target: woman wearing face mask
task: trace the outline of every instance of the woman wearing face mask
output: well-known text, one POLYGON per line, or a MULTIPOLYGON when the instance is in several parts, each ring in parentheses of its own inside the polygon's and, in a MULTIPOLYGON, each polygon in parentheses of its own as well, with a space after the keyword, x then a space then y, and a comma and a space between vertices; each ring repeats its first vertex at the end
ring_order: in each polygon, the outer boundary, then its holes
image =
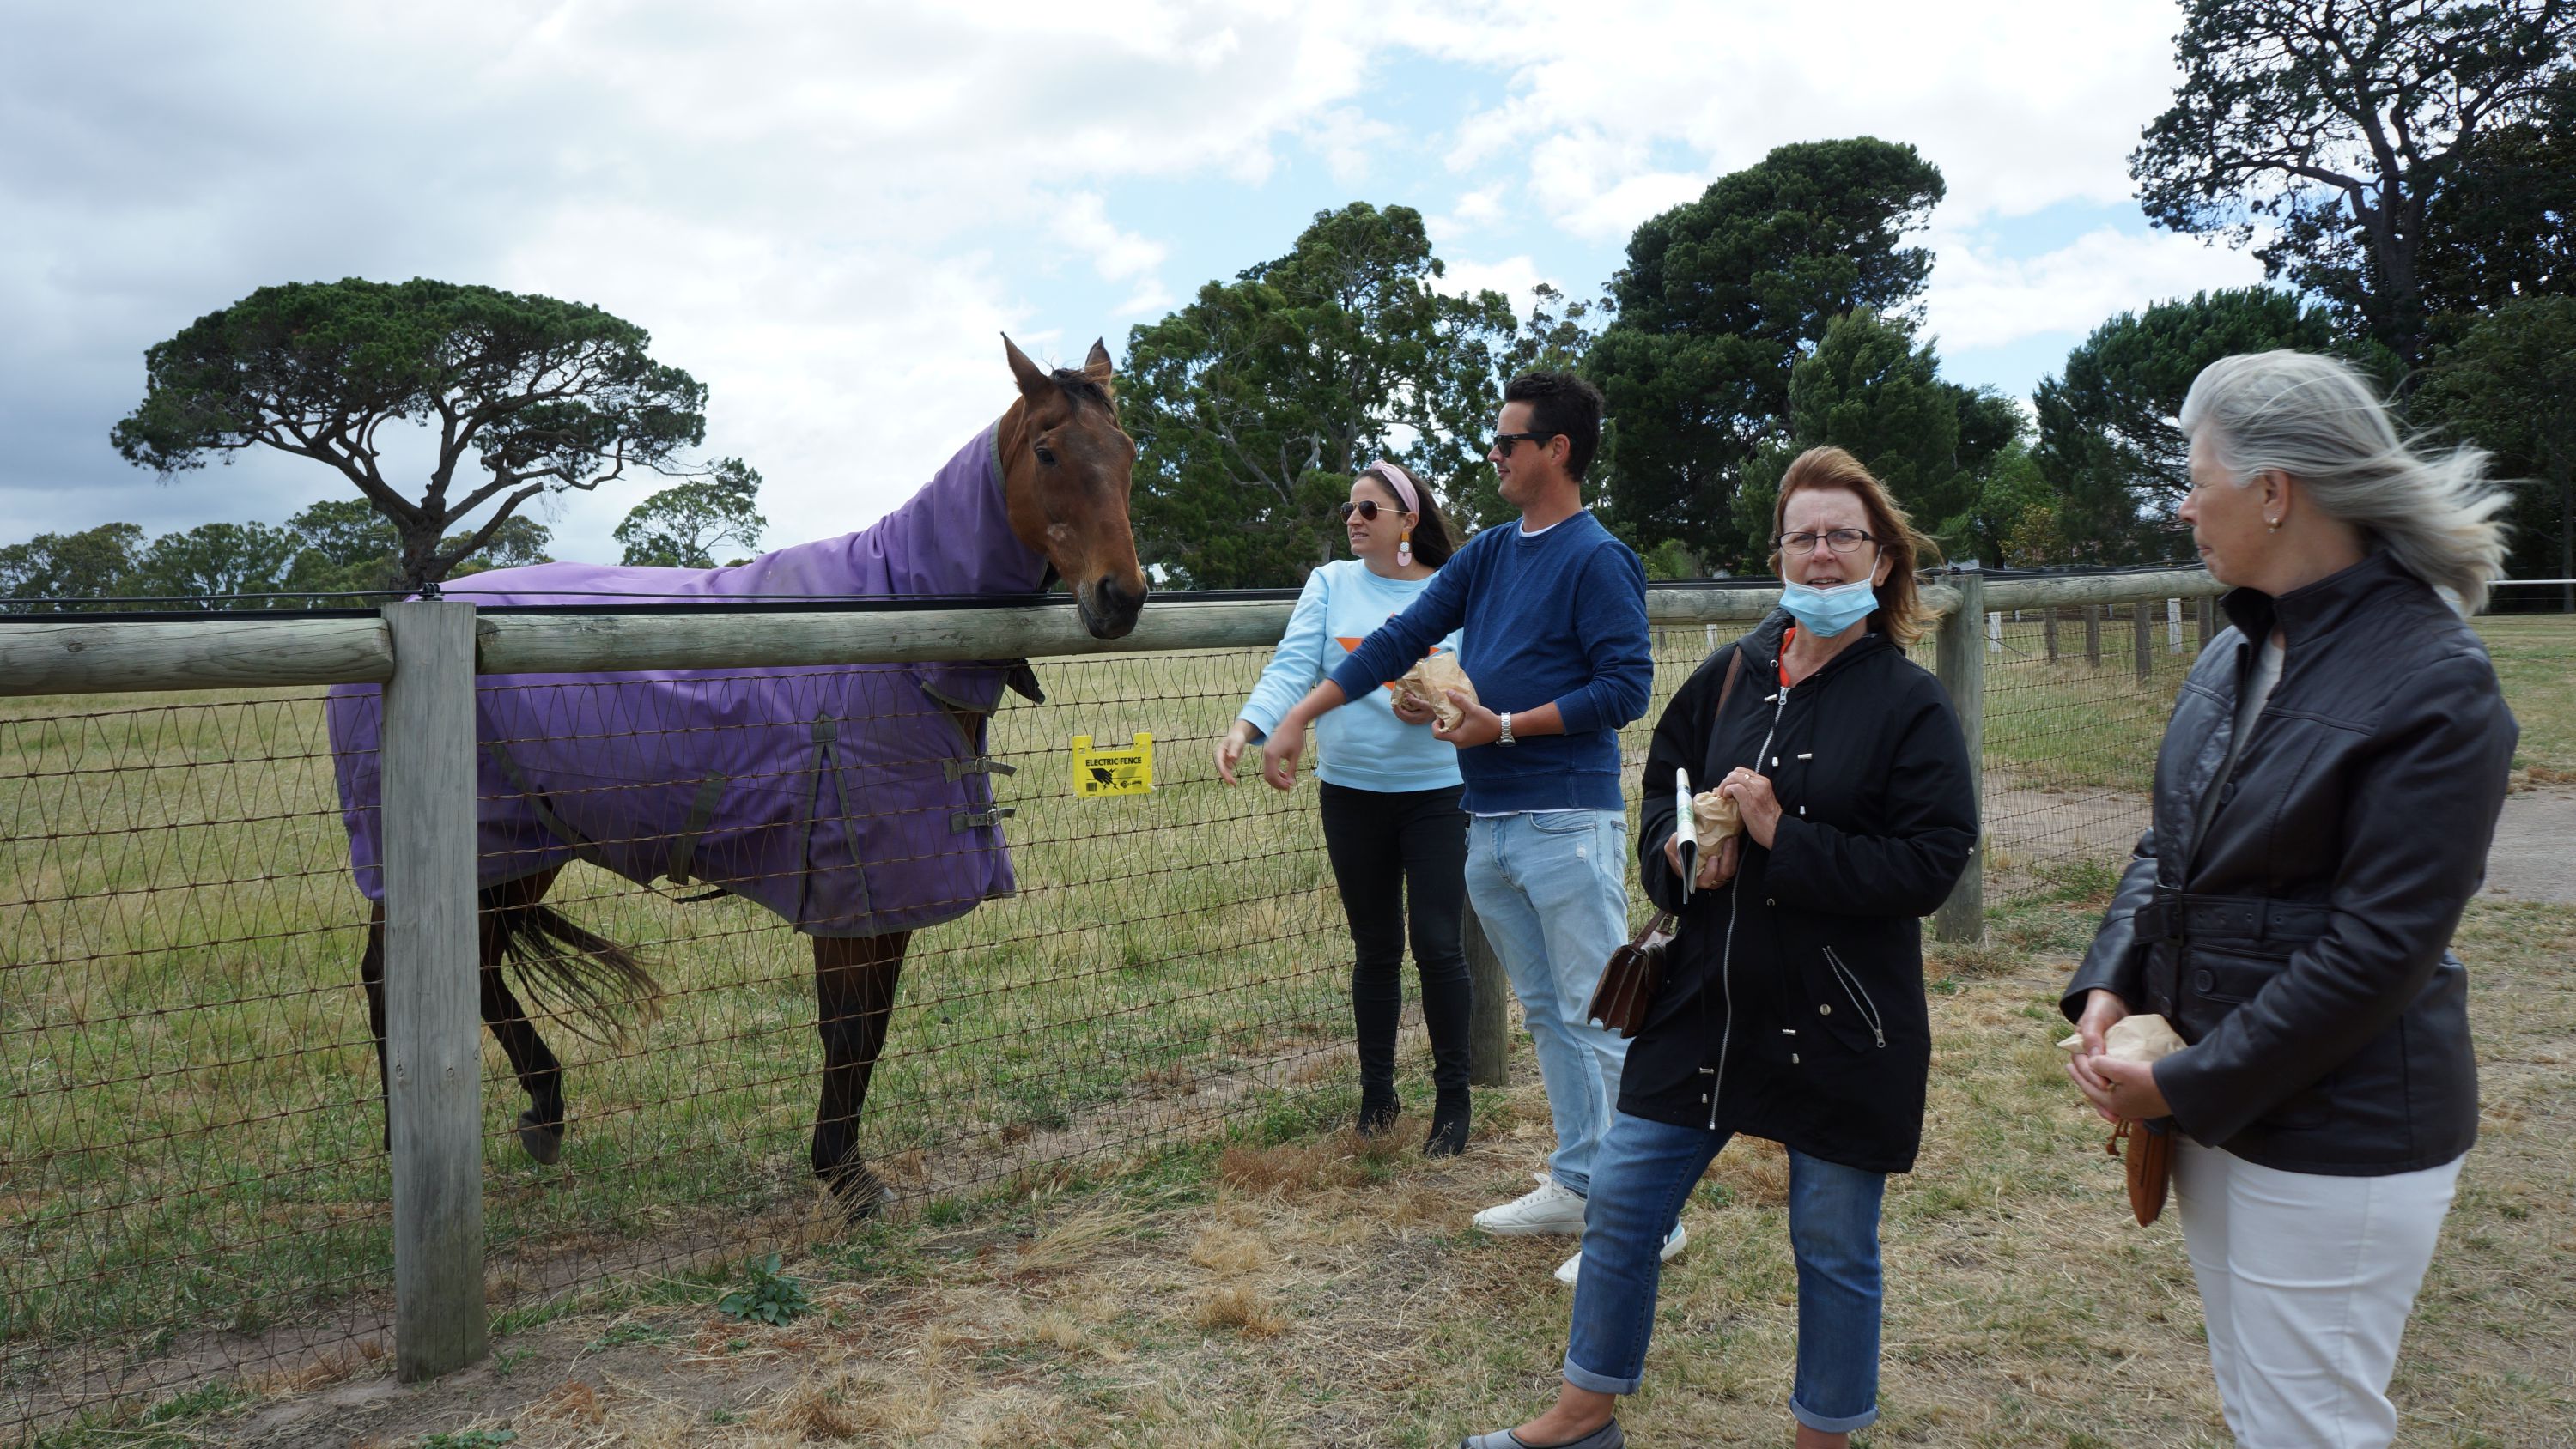
POLYGON ((1971 863, 1978 813, 1963 737, 1944 690, 1902 650, 1922 629, 1913 574, 1921 541, 1881 485, 1848 452, 1823 447, 1801 454, 1783 475, 1773 531, 1784 609, 1697 669, 1661 715, 1642 775, 1641 880, 1655 904, 1680 916, 1661 991, 1629 1053, 1616 1114, 1596 1166, 1580 1256, 1565 1268, 1577 1281, 1559 1401, 1531 1423, 1466 1440, 1466 1449, 1620 1446, 1615 1399, 1640 1387, 1660 1269, 1658 1249, 1711 1160, 1738 1133, 1783 1143, 1790 1159, 1789 1233, 1798 1276, 1798 1362, 1788 1403, 1801 1449, 1840 1445, 1876 1418, 1881 1290, 1877 1229, 1886 1174, 1910 1170, 1919 1144, 1930 1052, 1919 930, 1971 863), (1700 863, 1687 902, 1682 897, 1675 771, 1736 801, 1744 835, 1700 863))
MULTIPOLYGON (((1434 1064, 1435 1110, 1424 1153, 1442 1157, 1463 1151, 1469 1135, 1469 978, 1460 937, 1467 833, 1455 747, 1432 736, 1430 712, 1394 707, 1391 689, 1325 715, 1316 728, 1320 810, 1326 844, 1356 950, 1351 985, 1362 1093, 1356 1128, 1365 1136, 1390 1130, 1401 1112, 1393 1075, 1408 922, 1434 1064)), ((1298 701, 1373 631, 1412 603, 1453 547, 1435 500, 1402 467, 1380 459, 1356 476, 1341 510, 1352 559, 1325 564, 1310 574, 1273 658, 1215 753, 1219 774, 1231 785, 1246 745, 1261 740, 1298 701)), ((1454 631, 1437 649, 1455 654, 1460 638, 1454 631)))

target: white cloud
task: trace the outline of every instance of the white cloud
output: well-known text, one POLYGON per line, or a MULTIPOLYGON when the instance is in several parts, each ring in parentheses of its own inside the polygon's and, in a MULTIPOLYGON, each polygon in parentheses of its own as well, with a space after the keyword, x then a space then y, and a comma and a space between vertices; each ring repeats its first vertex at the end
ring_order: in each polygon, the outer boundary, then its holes
POLYGON ((1323 157, 1336 184, 1355 188, 1370 178, 1375 152, 1400 136, 1396 128, 1354 106, 1340 106, 1324 112, 1302 128, 1309 145, 1323 157))
POLYGON ((1050 206, 1049 227, 1058 238, 1091 255, 1098 274, 1109 281, 1153 274, 1169 253, 1165 246, 1135 233, 1120 230, 1108 220, 1104 198, 1091 191, 1068 197, 1050 206))
POLYGON ((1526 314, 1530 306, 1532 289, 1543 282, 1565 289, 1556 279, 1543 273, 1531 256, 1523 254, 1488 263, 1469 260, 1452 260, 1447 262, 1444 275, 1434 284, 1438 291, 1463 297, 1481 290, 1499 291, 1510 300, 1516 315, 1526 314))
MULTIPOLYGON (((1799 8, 1726 0, 1614 5, 1578 0, 1250 0, 1223 8, 1172 0, 894 7, 797 4, 712 9, 665 0, 342 8, 278 1, 139 14, 121 6, 39 7, 0 54, 0 400, 14 443, 0 463, 0 540, 127 517, 159 529, 224 517, 276 518, 345 487, 313 464, 269 457, 164 490, 107 453, 105 432, 140 396, 143 348, 263 284, 297 278, 436 276, 588 300, 653 328, 656 354, 711 386, 710 449, 747 455, 767 476, 773 543, 855 528, 896 502, 1009 399, 996 331, 1069 361, 1098 333, 1165 308, 1198 277, 1166 276, 1193 216, 1151 209, 1177 185, 1260 187, 1299 149, 1320 157, 1337 185, 1456 198, 1429 225, 1453 261, 1447 285, 1506 289, 1519 307, 1542 276, 1582 296, 1602 279, 1563 260, 1598 256, 1638 223, 1785 142, 1871 133, 1915 142, 1949 180, 1928 307, 1952 347, 2079 329, 2156 297, 2251 279, 2252 262, 2184 239, 2107 233, 2018 259, 1996 223, 2060 203, 2126 203, 2125 155, 2172 87, 2170 0, 2039 9, 2011 0, 1963 0, 1934 14, 1898 0, 1799 8), (1402 135, 1374 89, 1410 56, 1501 77, 1506 88, 1436 137, 1402 135), (1447 174, 1400 173, 1429 142, 1447 174)), ((565 547, 595 556, 641 485, 561 505, 565 547)))
POLYGON ((1865 0, 1829 7, 1787 7, 1750 0, 1682 0, 1604 10, 1595 0, 1496 0, 1419 30, 1420 44, 1462 63, 1492 55, 1494 35, 1545 36, 1547 57, 1517 70, 1507 99, 1467 116, 1447 153, 1453 170, 1477 174, 1524 159, 1529 184, 1562 224, 1586 237, 1617 229, 1788 142, 1871 134, 1914 142, 1946 174, 1952 206, 1967 217, 2024 214, 2064 200, 2119 201, 2130 195, 2124 159, 2144 122, 2167 104, 2174 76, 2169 43, 2178 18, 2166 0, 2109 0, 2089 6, 2036 8, 2018 0, 1965 0, 1930 12, 1911 0, 1865 0))
POLYGON ((2262 265, 2246 252, 2222 250, 2176 234, 2125 232, 2105 225, 2056 250, 2028 258, 2007 256, 1992 239, 1934 231, 1935 264, 1926 295, 1926 328, 1949 348, 1992 347, 2046 334, 2087 332, 2115 314, 2208 289, 2254 285, 2262 280, 2262 265))
MULTIPOLYGON (((589 301, 653 328, 656 354, 710 385, 709 447, 762 468, 774 543, 858 527, 899 500, 1010 399, 996 332, 1074 356, 1111 323, 1169 305, 1166 241, 1118 210, 1112 189, 1124 180, 1267 176, 1277 141, 1308 136, 1355 164, 1386 132, 1352 111, 1374 34, 1355 0, 1220 12, 1174 3, 944 7, 777 6, 713 10, 651 0, 516 7, 176 10, 146 22, 114 7, 69 8, 19 23, 0 62, 0 107, 13 139, 0 161, 0 409, 27 426, 0 472, 0 535, 132 518, 158 530, 224 517, 276 518, 345 486, 310 462, 248 456, 216 486, 154 487, 105 450, 105 431, 139 396, 143 347, 263 284, 301 278, 437 276, 589 301), (1056 315, 1066 266, 1112 285, 1081 317, 1056 315)), ((591 557, 650 481, 561 503, 562 545, 591 557)))
POLYGON ((1447 212, 1426 216, 1426 229, 1434 243, 1444 245, 1497 223, 1505 216, 1502 201, 1506 188, 1503 182, 1463 192, 1447 212))

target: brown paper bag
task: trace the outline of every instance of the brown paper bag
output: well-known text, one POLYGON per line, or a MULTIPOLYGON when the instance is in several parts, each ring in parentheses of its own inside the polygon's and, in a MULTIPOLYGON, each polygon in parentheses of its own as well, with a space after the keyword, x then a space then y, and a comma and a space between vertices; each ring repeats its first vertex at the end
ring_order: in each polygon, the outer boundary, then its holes
POLYGON ((1463 710, 1448 698, 1446 691, 1454 689, 1472 701, 1477 700, 1476 690, 1452 653, 1442 653, 1427 657, 1417 663, 1393 684, 1398 699, 1410 701, 1432 710, 1441 727, 1454 729, 1463 717, 1463 710))

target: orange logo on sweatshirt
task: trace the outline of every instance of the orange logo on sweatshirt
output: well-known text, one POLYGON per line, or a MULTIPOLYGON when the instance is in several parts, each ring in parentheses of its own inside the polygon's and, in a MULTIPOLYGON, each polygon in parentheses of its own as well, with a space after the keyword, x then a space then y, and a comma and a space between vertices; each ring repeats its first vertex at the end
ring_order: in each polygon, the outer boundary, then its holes
MULTIPOLYGON (((1348 653, 1356 652, 1357 648, 1365 641, 1363 637, 1335 636, 1337 643, 1348 653)), ((1445 646, 1435 645, 1427 651, 1423 657, 1428 658, 1448 651, 1445 646)), ((1392 693, 1396 687, 1396 681, 1386 681, 1384 687, 1392 693)))

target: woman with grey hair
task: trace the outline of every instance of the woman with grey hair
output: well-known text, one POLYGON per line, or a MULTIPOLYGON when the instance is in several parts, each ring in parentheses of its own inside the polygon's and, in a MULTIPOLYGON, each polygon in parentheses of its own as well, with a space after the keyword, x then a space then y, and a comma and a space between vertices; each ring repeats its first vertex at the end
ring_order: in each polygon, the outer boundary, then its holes
POLYGON ((2486 652, 2462 617, 2480 607, 2503 556, 2499 508, 2474 449, 2431 457, 2401 439, 2371 387, 2341 362, 2282 350, 2224 359, 2201 372, 2182 407, 2193 487, 2181 508, 2233 624, 2204 651, 2182 689, 2156 763, 2152 822, 2061 1005, 2083 1037, 2068 1073, 2101 1116, 2177 1133, 2172 1177, 2227 1424, 2240 1445, 2387 1445, 2397 1422, 2385 1388, 2479 1117, 2463 968, 2447 947, 2480 882, 2518 734, 2486 652), (2105 1032, 2132 1011, 2164 1015, 2186 1045, 2147 1066, 2105 1056, 2105 1032))

